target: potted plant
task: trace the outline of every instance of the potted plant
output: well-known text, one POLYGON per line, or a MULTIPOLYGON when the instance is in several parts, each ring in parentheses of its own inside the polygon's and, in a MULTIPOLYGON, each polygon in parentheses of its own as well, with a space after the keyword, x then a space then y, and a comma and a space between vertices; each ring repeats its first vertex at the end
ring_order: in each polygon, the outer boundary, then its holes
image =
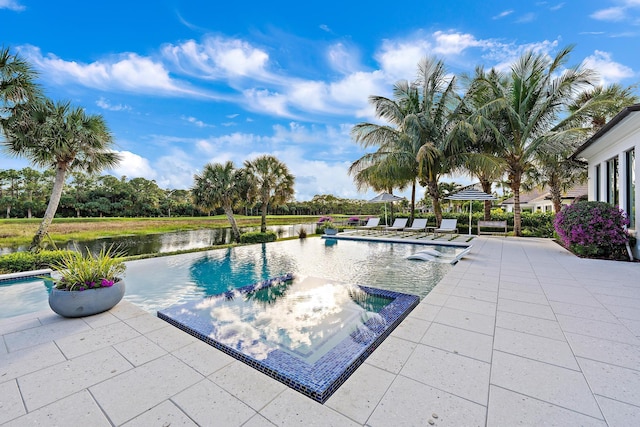
POLYGON ((49 304, 52 310, 63 317, 83 317, 103 312, 112 308, 121 300, 125 292, 125 284, 122 278, 126 268, 122 258, 122 253, 114 252, 112 245, 107 249, 103 248, 97 256, 88 251, 86 255, 73 252, 64 255, 60 261, 52 265, 52 269, 60 278, 56 280, 49 296, 49 304))
POLYGON ((327 235, 336 235, 338 232, 338 230, 332 221, 325 221, 324 224, 324 233, 327 235))

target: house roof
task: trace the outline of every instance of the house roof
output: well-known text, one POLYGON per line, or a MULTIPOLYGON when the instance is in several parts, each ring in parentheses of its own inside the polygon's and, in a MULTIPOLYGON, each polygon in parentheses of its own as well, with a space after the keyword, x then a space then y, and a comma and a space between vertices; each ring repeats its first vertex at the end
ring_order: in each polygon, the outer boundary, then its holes
POLYGON ((576 159, 580 153, 592 145, 600 138, 604 135, 630 114, 634 112, 640 111, 640 104, 635 104, 625 108, 612 119, 590 138, 584 143, 571 155, 570 159, 576 159))
MULTIPOLYGON (((546 187, 542 189, 535 189, 529 192, 524 192, 520 194, 520 204, 526 204, 538 200, 546 199, 551 200, 550 188, 546 187)), ((579 185, 573 187, 562 193, 562 199, 574 199, 588 194, 588 189, 587 185, 579 185)), ((514 197, 507 198, 500 204, 514 204, 514 197)))

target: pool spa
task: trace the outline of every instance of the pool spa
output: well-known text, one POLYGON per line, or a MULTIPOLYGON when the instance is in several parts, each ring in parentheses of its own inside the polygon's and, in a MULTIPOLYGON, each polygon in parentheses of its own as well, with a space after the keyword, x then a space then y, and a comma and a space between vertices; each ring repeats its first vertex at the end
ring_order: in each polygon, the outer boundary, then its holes
POLYGON ((420 301, 417 296, 332 281, 322 278, 295 276, 291 274, 233 290, 201 300, 178 305, 158 311, 158 317, 315 400, 323 404, 331 395, 380 344, 420 301))

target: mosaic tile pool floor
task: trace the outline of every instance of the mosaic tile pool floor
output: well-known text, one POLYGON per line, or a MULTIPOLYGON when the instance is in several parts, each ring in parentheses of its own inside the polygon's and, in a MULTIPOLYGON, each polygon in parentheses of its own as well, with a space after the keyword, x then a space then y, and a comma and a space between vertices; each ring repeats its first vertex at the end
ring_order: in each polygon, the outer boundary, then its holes
POLYGON ((286 275, 198 301, 174 306, 158 311, 158 317, 315 400, 323 404, 384 340, 419 302, 419 297, 370 287, 344 284, 313 277, 297 277, 286 275))

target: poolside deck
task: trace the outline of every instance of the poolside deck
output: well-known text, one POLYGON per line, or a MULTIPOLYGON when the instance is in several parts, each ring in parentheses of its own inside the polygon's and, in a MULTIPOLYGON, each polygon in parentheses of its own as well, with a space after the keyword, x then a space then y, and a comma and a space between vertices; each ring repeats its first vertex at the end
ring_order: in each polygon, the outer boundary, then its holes
POLYGON ((445 426, 582 425, 635 426, 640 418, 640 264, 579 259, 549 240, 494 237, 475 238, 471 253, 453 268, 415 310, 323 406, 171 326, 125 301, 109 312, 82 319, 63 319, 47 311, 0 321, 0 424, 11 426, 32 425, 89 426, 234 425, 255 426, 286 425, 384 426, 425 425, 445 426))

